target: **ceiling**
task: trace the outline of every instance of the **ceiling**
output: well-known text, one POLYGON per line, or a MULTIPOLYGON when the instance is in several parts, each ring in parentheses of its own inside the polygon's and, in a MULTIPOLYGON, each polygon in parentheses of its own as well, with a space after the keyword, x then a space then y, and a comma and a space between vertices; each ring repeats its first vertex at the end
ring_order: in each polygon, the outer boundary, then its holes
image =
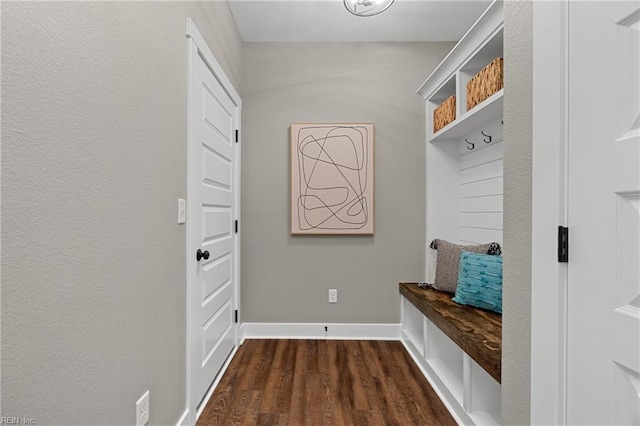
POLYGON ((473 0, 469 1, 453 0, 438 1, 426 0, 395 0, 391 7, 381 14, 373 17, 357 17, 350 14, 345 8, 342 0, 230 0, 229 4, 242 38, 246 42, 375 42, 390 41, 397 42, 420 41, 458 41, 492 1, 488 0, 473 0))

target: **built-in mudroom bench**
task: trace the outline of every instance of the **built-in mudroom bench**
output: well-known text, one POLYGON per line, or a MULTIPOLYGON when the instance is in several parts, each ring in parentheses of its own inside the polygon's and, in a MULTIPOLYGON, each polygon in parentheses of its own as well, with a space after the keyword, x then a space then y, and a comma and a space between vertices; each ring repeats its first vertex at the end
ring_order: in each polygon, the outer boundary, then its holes
MULTIPOLYGON (((456 245, 461 248, 503 243, 503 155, 506 142, 503 137, 503 62, 509 58, 503 58, 503 1, 494 1, 418 89, 425 102, 426 124, 426 171, 425 175, 426 209, 426 277, 415 277, 445 291, 429 273, 434 271, 433 258, 443 262, 450 257, 439 246, 456 245)), ((453 302, 453 294, 431 289, 421 289, 416 284, 400 283, 401 300, 402 342, 460 425, 501 425, 501 314, 453 302)), ((442 269, 439 262, 437 271, 454 271, 453 287, 459 288, 459 283, 470 284, 464 280, 458 280, 458 271, 468 267, 469 256, 459 254, 460 269, 457 262, 442 269)), ((499 272, 492 275, 499 283, 500 290, 495 290, 495 312, 502 312, 502 284, 502 258, 499 259, 499 272)))
POLYGON ((400 283, 402 328, 402 342, 424 374, 456 419, 461 424, 490 425, 501 424, 501 315, 496 313, 468 306, 460 305, 451 300, 452 295, 438 290, 418 288, 417 283, 400 283))

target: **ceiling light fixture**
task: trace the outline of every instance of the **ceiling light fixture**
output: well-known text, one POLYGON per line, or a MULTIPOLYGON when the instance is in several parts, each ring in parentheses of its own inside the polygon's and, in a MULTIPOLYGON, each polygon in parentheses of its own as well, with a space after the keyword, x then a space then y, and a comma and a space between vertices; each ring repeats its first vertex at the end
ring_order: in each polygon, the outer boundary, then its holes
POLYGON ((377 15, 383 12, 390 7, 394 0, 343 0, 345 7, 348 11, 354 15, 362 17, 366 17, 373 16, 377 15))

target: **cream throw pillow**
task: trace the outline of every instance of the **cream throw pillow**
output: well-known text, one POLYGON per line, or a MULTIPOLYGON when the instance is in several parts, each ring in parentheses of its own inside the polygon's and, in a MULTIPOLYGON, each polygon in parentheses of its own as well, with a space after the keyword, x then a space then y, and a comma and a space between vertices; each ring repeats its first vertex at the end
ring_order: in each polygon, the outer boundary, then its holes
POLYGON ((439 290, 451 293, 455 293, 457 288, 459 269, 460 255, 462 251, 485 254, 497 255, 501 254, 501 249, 498 243, 491 243, 479 245, 470 245, 464 246, 452 243, 444 240, 437 239, 432 242, 430 247, 437 250, 436 274, 433 288, 439 290))

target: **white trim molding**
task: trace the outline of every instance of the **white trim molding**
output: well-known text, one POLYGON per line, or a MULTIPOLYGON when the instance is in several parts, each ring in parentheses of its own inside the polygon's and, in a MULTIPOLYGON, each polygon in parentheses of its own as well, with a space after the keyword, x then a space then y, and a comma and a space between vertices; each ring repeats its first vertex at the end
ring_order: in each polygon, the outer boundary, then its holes
POLYGON ((333 323, 243 323, 241 326, 241 334, 243 339, 314 339, 341 340, 390 340, 399 341, 401 336, 401 329, 400 324, 355 324, 333 323))
POLYGON ((241 108, 242 104, 241 98, 233 85, 225 73, 222 67, 216 59, 215 56, 210 49, 191 18, 186 18, 186 36, 194 41, 197 46, 200 53, 211 70, 235 104, 241 108))
POLYGON ((189 416, 189 411, 187 408, 178 421, 176 425, 177 426, 188 426, 189 416))
POLYGON ((568 271, 566 263, 558 263, 556 253, 558 226, 568 226, 567 209, 568 75, 568 0, 553 2, 533 2, 533 117, 532 262, 531 315, 531 424, 566 425, 566 416, 567 290, 568 271))
POLYGON ((503 17, 503 7, 502 0, 494 0, 493 2, 478 19, 474 25, 467 31, 456 45, 428 77, 417 92, 427 99, 440 89, 448 80, 454 71, 458 68, 465 58, 471 57, 484 45, 486 41, 491 39, 497 32, 502 31, 503 17), (427 93, 427 85, 432 89, 427 93))

